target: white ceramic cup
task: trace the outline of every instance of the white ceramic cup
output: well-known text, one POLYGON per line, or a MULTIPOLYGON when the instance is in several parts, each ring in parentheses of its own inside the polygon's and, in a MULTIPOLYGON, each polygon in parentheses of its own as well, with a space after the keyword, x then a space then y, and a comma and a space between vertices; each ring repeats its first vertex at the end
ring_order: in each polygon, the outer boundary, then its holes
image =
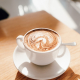
POLYGON ((51 63, 57 58, 59 51, 60 48, 62 44, 61 38, 59 34, 53 30, 48 28, 36 28, 34 29, 33 29, 27 32, 24 36, 20 35, 16 38, 18 46, 20 47, 18 48, 24 49, 27 55, 31 62, 37 65, 47 65, 51 63), (43 52, 33 50, 28 47, 25 47, 24 38, 27 34, 28 33, 34 30, 38 30, 36 29, 46 29, 50 30, 54 32, 58 35, 59 35, 59 42, 56 47, 51 50, 50 50, 43 52))

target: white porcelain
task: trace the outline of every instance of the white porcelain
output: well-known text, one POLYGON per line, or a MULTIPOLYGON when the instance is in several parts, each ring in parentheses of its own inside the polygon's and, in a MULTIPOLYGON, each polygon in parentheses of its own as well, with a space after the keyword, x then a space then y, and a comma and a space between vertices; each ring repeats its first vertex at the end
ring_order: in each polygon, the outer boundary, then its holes
POLYGON ((24 49, 27 55, 31 62, 35 63, 33 64, 42 65, 47 65, 53 62, 57 56, 59 52, 59 49, 61 45, 62 44, 60 35, 56 32, 51 29, 47 28, 36 28, 34 29, 33 29, 27 32, 24 36, 20 35, 16 38, 18 46, 22 49, 24 49), (56 47, 51 50, 43 52, 33 50, 28 47, 28 45, 26 48, 24 41, 24 37, 30 32, 34 30, 38 30, 36 29, 47 29, 52 31, 56 33, 59 37, 59 41, 56 47))
POLYGON ((27 77, 35 79, 44 79, 42 80, 47 79, 51 79, 59 76, 63 74, 67 69, 69 65, 70 61, 70 54, 69 50, 66 46, 62 46, 60 47, 58 56, 51 64, 44 66, 40 66, 33 64, 29 59, 27 55, 26 57, 26 52, 25 51, 21 49, 17 46, 14 51, 13 55, 13 59, 15 66, 19 71, 19 72, 27 77), (63 55, 60 54, 64 53, 63 54, 63 55))

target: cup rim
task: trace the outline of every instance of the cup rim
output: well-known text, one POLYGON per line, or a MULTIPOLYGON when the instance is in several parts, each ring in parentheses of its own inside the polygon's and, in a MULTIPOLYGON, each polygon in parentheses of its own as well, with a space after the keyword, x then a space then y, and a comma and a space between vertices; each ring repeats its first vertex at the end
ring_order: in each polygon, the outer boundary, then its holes
POLYGON ((30 30, 24 35, 24 39, 26 35, 30 32, 34 30, 42 29, 46 29, 54 32, 57 33, 58 37, 59 35, 59 41, 58 45, 54 48, 50 50, 46 51, 41 52, 43 51, 36 51, 32 49, 25 45, 24 41, 23 40, 23 44, 25 47, 26 48, 30 51, 32 51, 36 53, 49 53, 53 51, 54 51, 59 48, 62 42, 61 37, 57 32, 49 28, 35 28, 30 30))

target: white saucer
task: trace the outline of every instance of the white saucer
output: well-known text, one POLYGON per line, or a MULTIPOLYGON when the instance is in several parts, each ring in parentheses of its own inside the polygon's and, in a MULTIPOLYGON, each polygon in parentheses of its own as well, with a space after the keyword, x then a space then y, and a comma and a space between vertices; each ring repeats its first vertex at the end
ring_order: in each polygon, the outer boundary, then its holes
POLYGON ((31 63, 26 54, 25 51, 24 51, 18 48, 20 47, 17 46, 14 51, 13 56, 13 60, 16 67, 19 71, 21 73, 26 76, 30 78, 37 79, 51 79, 59 76, 64 73, 67 69, 69 65, 70 61, 70 54, 69 49, 65 46, 61 47, 59 53, 59 54, 63 52, 60 51, 63 51, 64 48, 62 47, 65 47, 65 50, 63 55, 58 57, 59 58, 55 58, 57 59, 52 63, 48 65, 44 66, 38 66, 32 63, 31 63))

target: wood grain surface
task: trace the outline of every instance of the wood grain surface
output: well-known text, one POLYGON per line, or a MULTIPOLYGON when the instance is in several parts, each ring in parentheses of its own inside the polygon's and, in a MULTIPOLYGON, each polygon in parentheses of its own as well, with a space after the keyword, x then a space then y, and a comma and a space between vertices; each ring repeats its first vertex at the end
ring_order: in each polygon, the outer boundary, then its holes
POLYGON ((77 42, 77 46, 66 46, 68 47, 70 51, 71 59, 69 67, 66 71, 65 73, 58 77, 54 79, 50 79, 53 80, 80 80, 80 34, 79 34, 62 23, 46 12, 45 11, 41 11, 39 12, 31 13, 23 16, 19 16, 17 17, 4 20, 0 21, 0 80, 34 80, 32 79, 31 79, 22 75, 15 67, 13 61, 13 54, 14 50, 17 45, 16 41, 16 37, 19 35, 23 35, 28 31, 31 29, 36 28, 42 28, 40 27, 48 28, 52 29, 58 32, 60 35, 62 39, 62 42, 75 42, 73 41, 77 42))

